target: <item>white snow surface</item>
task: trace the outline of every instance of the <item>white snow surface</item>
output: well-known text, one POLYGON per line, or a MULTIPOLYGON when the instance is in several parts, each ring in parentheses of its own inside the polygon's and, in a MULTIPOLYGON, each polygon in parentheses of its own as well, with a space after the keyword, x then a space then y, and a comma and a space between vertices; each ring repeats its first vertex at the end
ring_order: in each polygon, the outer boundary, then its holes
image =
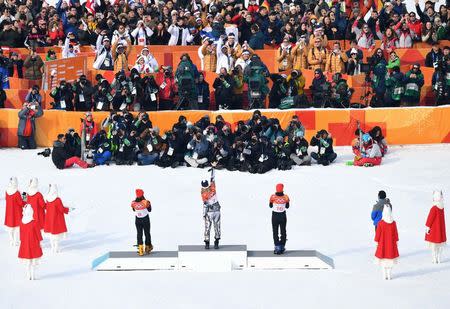
MULTIPOLYGON (((425 220, 431 205, 433 189, 442 189, 448 199, 450 187, 450 145, 443 145, 392 147, 380 167, 367 168, 344 166, 352 157, 350 147, 336 147, 339 159, 330 166, 295 167, 292 171, 272 171, 264 175, 254 175, 238 172, 218 171, 216 177, 219 200, 222 206, 222 244, 246 244, 250 250, 273 250, 268 200, 278 182, 285 183, 285 193, 291 197, 287 228, 287 249, 314 249, 333 258, 336 268, 331 270, 261 271, 237 271, 226 273, 203 273, 164 271, 97 272, 90 269, 92 260, 110 251, 136 250, 131 246, 136 243, 134 219, 130 206, 136 188, 142 188, 152 204, 151 223, 152 240, 155 250, 176 250, 179 244, 203 244, 202 205, 200 195, 200 181, 208 177, 208 170, 191 168, 163 169, 154 166, 105 166, 84 170, 77 168, 57 171, 49 158, 35 155, 39 151, 0 150, 1 188, 5 189, 10 176, 17 176, 22 192, 31 177, 38 177, 41 192, 46 193, 49 183, 57 183, 64 205, 77 208, 66 217, 69 231, 67 239, 61 242, 62 253, 51 255, 48 237, 43 242, 44 256, 38 269, 36 281, 27 281, 25 267, 17 257, 18 249, 10 247, 6 230, 0 229, 0 263, 2 267, 0 283, 0 308, 273 308, 450 308, 450 253, 445 248, 441 265, 431 264, 431 254, 424 240, 425 220), (370 212, 380 190, 385 190, 393 205, 393 214, 399 229, 399 264, 393 269, 393 281, 383 281, 380 267, 374 264, 375 241, 370 212)), ((3 225, 5 200, 2 194, 0 202, 0 220, 3 225)))

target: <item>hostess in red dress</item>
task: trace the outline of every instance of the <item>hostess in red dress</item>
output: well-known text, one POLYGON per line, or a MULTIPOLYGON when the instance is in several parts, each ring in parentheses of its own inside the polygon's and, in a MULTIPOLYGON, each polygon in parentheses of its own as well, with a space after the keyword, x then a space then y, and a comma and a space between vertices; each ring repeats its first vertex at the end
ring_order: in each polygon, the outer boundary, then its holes
POLYGON ((22 209, 25 203, 24 202, 19 191, 16 191, 16 192, 10 195, 7 192, 5 195, 6 203, 5 218, 5 222, 4 224, 8 227, 12 228, 20 226, 22 217, 22 209))
POLYGON ((446 235, 445 218, 444 209, 436 206, 436 205, 431 208, 426 222, 426 226, 430 229, 428 234, 425 235, 425 240, 432 243, 437 243, 437 244, 446 242, 446 235))
POLYGON ((31 205, 33 209, 34 213, 33 218, 40 230, 44 228, 45 220, 45 202, 43 197, 41 193, 39 192, 38 192, 33 195, 31 195, 27 194, 27 203, 31 205))
POLYGON ((375 240, 378 244, 375 256, 380 259, 394 259, 399 257, 399 254, 397 245, 398 239, 399 241, 396 222, 388 223, 382 220, 378 223, 376 231, 375 240))
POLYGON ((42 237, 39 228, 34 220, 26 224, 21 223, 20 228, 20 245, 18 257, 22 259, 35 259, 40 258, 43 254, 40 243, 42 241, 42 237))
POLYGON ((67 214, 69 212, 69 208, 63 206, 61 199, 58 197, 54 200, 46 203, 46 215, 44 228, 44 232, 56 235, 67 232, 66 222, 65 221, 64 214, 67 214))

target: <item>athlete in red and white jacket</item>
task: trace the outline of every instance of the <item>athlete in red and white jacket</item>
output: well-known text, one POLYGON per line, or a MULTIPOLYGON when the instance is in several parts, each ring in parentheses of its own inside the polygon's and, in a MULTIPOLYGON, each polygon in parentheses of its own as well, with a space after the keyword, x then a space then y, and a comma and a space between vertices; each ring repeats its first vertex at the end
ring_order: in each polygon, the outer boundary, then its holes
POLYGON ((151 205, 150 201, 146 200, 144 196, 144 191, 141 189, 136 189, 136 198, 131 204, 132 209, 135 215, 135 222, 137 233, 138 254, 141 256, 144 255, 143 234, 145 234, 145 253, 148 254, 154 249, 151 242, 150 225, 149 213, 151 212, 151 205))
POLYGON ((280 183, 276 185, 276 193, 270 196, 269 207, 272 208, 272 224, 273 238, 275 247, 274 254, 280 254, 284 253, 285 249, 286 239, 286 223, 287 225, 286 209, 288 209, 290 205, 290 201, 288 196, 283 193, 284 185, 280 183), (280 239, 278 232, 280 228, 281 237, 280 239))

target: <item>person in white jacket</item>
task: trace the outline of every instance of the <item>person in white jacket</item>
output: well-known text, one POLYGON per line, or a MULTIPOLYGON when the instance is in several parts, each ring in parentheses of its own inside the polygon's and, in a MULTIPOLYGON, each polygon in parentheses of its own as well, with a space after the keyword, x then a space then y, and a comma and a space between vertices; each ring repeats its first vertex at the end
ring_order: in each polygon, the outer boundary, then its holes
POLYGON ((230 47, 226 45, 222 45, 222 41, 221 40, 217 41, 219 42, 217 48, 217 58, 216 73, 220 75, 220 68, 225 68, 229 73, 234 67, 234 58, 232 55, 232 51, 230 47))
POLYGON ((136 27, 131 33, 131 35, 134 39, 134 45, 136 45, 145 46, 148 42, 149 38, 153 35, 153 31, 150 28, 143 23, 145 22, 141 20, 137 22, 137 26, 136 27))
POLYGON ((140 54, 145 60, 145 62, 148 66, 151 74, 152 73, 158 72, 159 68, 159 65, 156 59, 150 51, 148 47, 146 45, 142 50, 140 54))
POLYGON ((112 55, 112 51, 110 39, 106 36, 106 32, 104 29, 98 36, 96 43, 96 55, 93 67, 98 70, 114 70, 114 63, 112 55))
POLYGON ((121 23, 118 27, 113 33, 112 40, 112 45, 114 45, 118 40, 119 42, 120 43, 124 45, 122 46, 127 46, 127 39, 131 41, 131 38, 128 30, 126 26, 126 25, 121 23))
POLYGON ((168 45, 171 46, 181 46, 179 45, 186 46, 187 44, 187 38, 189 34, 189 29, 185 26, 184 19, 180 17, 178 17, 176 23, 169 26, 168 31, 171 36, 168 45))
POLYGON ((136 64, 132 68, 137 70, 139 74, 147 74, 152 73, 149 66, 146 62, 144 57, 142 56, 138 56, 140 57, 136 60, 136 64))
POLYGON ((62 50, 62 58, 68 58, 75 57, 79 54, 80 50, 80 46, 78 42, 75 40, 75 36, 70 32, 67 36, 62 50))

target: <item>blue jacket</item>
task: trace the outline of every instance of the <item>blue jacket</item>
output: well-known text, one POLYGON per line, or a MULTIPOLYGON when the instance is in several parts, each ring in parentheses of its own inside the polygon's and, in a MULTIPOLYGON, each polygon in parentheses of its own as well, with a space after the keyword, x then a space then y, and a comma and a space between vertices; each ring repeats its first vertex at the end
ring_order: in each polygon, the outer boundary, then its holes
POLYGON ((0 89, 9 89, 10 87, 9 81, 8 70, 4 67, 0 67, 0 89))
POLYGON ((382 216, 383 210, 385 206, 390 207, 392 210, 392 206, 389 199, 387 198, 385 199, 379 199, 375 205, 373 207, 371 214, 371 218, 373 222, 373 225, 376 227, 379 222, 382 218, 382 216))
POLYGON ((252 49, 256 50, 260 49, 264 49, 264 42, 265 38, 263 33, 260 31, 258 31, 251 36, 249 41, 249 45, 252 49))

